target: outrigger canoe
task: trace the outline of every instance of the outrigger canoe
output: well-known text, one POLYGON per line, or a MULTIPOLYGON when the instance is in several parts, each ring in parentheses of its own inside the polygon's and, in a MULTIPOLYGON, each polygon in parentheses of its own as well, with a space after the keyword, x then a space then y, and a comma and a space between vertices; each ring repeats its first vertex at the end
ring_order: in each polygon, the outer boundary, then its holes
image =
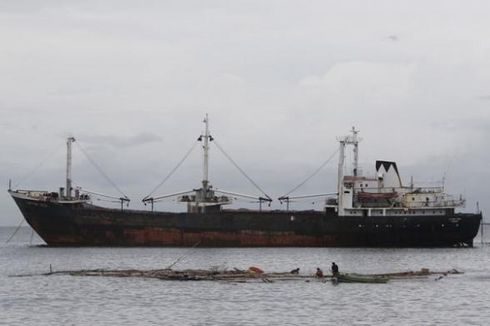
POLYGON ((341 273, 336 276, 332 277, 332 281, 336 282, 353 283, 386 283, 389 281, 389 277, 380 276, 366 275, 351 273, 341 273))

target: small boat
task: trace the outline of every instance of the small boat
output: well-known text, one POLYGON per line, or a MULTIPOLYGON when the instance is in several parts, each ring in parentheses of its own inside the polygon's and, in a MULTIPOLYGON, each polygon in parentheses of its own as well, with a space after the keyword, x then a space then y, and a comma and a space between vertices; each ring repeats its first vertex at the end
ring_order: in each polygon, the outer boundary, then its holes
POLYGON ((336 276, 332 277, 333 282, 355 283, 386 283, 390 280, 389 279, 388 277, 380 276, 367 275, 351 273, 341 273, 336 276))

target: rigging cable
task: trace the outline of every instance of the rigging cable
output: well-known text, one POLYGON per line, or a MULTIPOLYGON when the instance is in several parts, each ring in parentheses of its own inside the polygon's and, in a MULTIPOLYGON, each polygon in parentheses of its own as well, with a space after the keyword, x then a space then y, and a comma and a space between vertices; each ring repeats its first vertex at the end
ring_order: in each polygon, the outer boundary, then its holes
POLYGON ((31 228, 31 233, 30 238, 29 245, 32 245, 34 234, 34 229, 31 228))
POLYGON ((143 199, 146 199, 153 195, 167 180, 171 177, 184 162, 195 148, 199 142, 195 142, 192 146, 186 153, 184 156, 177 164, 161 182, 143 199))
POLYGON ((42 161, 29 172, 21 177, 19 182, 17 182, 14 186, 14 188, 18 188, 18 186, 32 177, 45 163, 60 151, 62 147, 60 146, 59 146, 49 153, 49 155, 45 157, 42 161))
POLYGON ((85 156, 87 159, 110 184, 122 195, 128 200, 128 196, 116 185, 102 169, 88 154, 85 150, 80 144, 79 142, 75 142, 75 143, 79 148, 85 156))
POLYGON ((272 198, 266 193, 262 190, 260 186, 253 181, 244 171, 244 170, 240 168, 236 162, 231 158, 217 142, 214 138, 214 143, 216 146, 229 161, 238 169, 245 178, 261 192, 270 200, 272 201, 272 198))
POLYGON ((11 235, 6 241, 5 243, 9 243, 10 241, 15 235, 17 233, 24 222, 24 220, 23 218, 15 230, 11 235))
POLYGON ((194 253, 201 242, 201 240, 200 240, 194 244, 188 251, 181 256, 177 258, 174 262, 164 269, 170 270, 173 266, 174 266, 180 261, 186 257, 194 253))
POLYGON ((336 151, 332 153, 330 157, 325 161, 310 175, 302 182, 284 195, 280 197, 282 198, 286 197, 301 187, 317 174, 332 160, 339 151, 339 149, 336 150, 336 151))

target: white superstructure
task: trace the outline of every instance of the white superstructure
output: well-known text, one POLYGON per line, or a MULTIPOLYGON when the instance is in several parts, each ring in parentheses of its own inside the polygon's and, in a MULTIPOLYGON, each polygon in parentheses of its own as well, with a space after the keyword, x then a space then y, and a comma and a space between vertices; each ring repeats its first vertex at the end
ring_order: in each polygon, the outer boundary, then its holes
POLYGON ((404 186, 401 179, 396 163, 388 161, 376 161, 376 174, 372 177, 360 176, 358 164, 359 143, 361 139, 358 136, 359 131, 352 127, 352 134, 338 139, 340 144, 339 153, 337 196, 333 198, 328 198, 326 202, 326 210, 335 210, 339 216, 358 216, 419 215, 444 215, 449 211, 453 212, 456 207, 464 206, 465 201, 462 197, 456 198, 445 193, 444 187, 424 187, 404 186), (353 163, 351 175, 344 175, 345 167, 345 150, 348 145, 353 145, 353 163))

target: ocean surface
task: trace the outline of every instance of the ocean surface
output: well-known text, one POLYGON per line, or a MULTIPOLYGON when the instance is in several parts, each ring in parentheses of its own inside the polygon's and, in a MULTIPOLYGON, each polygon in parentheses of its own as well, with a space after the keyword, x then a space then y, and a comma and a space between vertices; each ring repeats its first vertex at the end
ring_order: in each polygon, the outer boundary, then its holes
POLYGON ((9 243, 5 243, 16 228, 0 228, 0 325, 490 325, 490 227, 486 226, 482 244, 480 235, 475 237, 475 248, 415 249, 310 248, 213 249, 197 248, 51 248, 41 246, 42 242, 28 227, 23 227, 9 243), (313 274, 317 266, 328 272, 332 260, 338 264, 341 271, 364 273, 396 272, 426 268, 436 271, 458 270, 465 274, 446 276, 439 280, 434 276, 424 279, 392 281, 386 284, 357 284, 292 281, 269 283, 241 283, 174 281, 134 278, 88 277, 61 275, 42 276, 52 267, 54 271, 103 268, 112 269, 154 269, 167 267, 183 256, 173 269, 196 268, 245 268, 257 266, 267 271, 285 272, 300 266, 302 274, 313 274), (28 274, 33 276, 13 277, 28 274))

